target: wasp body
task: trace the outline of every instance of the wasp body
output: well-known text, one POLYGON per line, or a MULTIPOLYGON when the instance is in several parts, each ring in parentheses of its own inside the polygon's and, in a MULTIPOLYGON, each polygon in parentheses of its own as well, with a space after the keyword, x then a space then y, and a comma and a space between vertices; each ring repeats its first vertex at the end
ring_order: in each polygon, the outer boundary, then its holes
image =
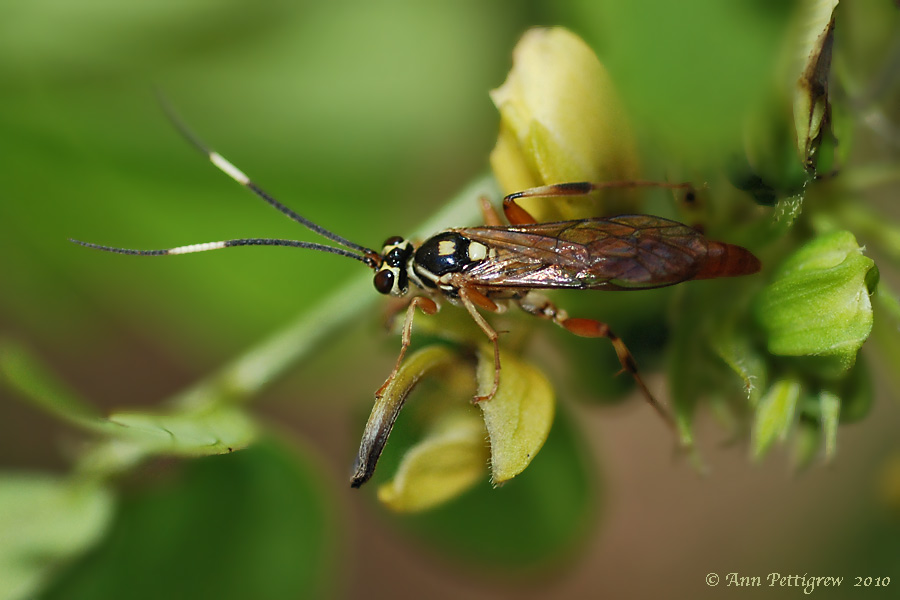
POLYGON ((589 289, 619 291, 657 288, 689 280, 749 274, 758 270, 759 264, 749 252, 738 246, 708 240, 694 229, 667 219, 646 215, 622 215, 612 217, 523 225, 448 229, 430 238, 415 248, 408 240, 393 237, 386 241, 381 254, 382 263, 376 274, 375 287, 380 293, 401 296, 408 294, 410 281, 427 294, 436 289, 452 300, 458 298, 458 282, 477 288, 490 297, 517 296, 528 289, 589 289))
MULTIPOLYGON (((523 197, 587 194, 599 188, 615 185, 647 185, 651 182, 617 182, 598 184, 581 182, 545 186, 513 194, 504 198, 504 211, 511 224, 448 229, 422 242, 418 247, 405 238, 393 237, 385 241, 377 263, 374 284, 379 293, 402 297, 414 292, 417 296, 409 306, 403 332, 403 345, 394 373, 400 365, 409 340, 412 317, 417 306, 430 315, 438 310, 441 298, 466 308, 494 345, 496 375, 491 392, 475 401, 491 398, 498 387, 500 367, 497 334, 478 311, 502 312, 511 301, 530 314, 552 321, 580 336, 610 338, 624 369, 632 374, 653 406, 670 419, 653 398, 638 375, 633 358, 624 343, 599 321, 572 318, 537 292, 543 289, 586 289, 624 291, 663 287, 689 280, 745 275, 757 272, 761 265, 754 255, 740 246, 708 240, 694 228, 663 218, 646 215, 628 215, 546 223, 538 223, 514 201, 523 197)), ((486 223, 500 223, 500 217, 485 200, 482 206, 486 223)), ((669 187, 688 187, 683 184, 660 184, 669 187)), ((379 393, 392 381, 390 376, 379 393)))

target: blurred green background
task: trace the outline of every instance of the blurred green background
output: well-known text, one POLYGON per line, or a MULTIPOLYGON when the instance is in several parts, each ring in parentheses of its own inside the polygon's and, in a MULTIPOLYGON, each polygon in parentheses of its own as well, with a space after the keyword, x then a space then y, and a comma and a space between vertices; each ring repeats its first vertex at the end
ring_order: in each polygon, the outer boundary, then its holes
MULTIPOLYGON (((163 1, 122 3, 6 0, 0 8, 0 335, 23 341, 86 398, 100 408, 149 406, 194 382, 275 330, 361 270, 355 262, 288 249, 254 248, 163 259, 142 259, 89 252, 65 241, 70 237, 116 246, 154 248, 240 237, 313 238, 209 166, 169 125, 153 97, 161 90, 198 134, 282 201, 317 222, 365 246, 411 231, 470 181, 485 172, 498 121, 486 92, 503 82, 517 38, 531 25, 567 25, 592 44, 619 84, 642 146, 692 165, 739 141, 745 109, 768 93, 791 3, 765 2, 514 2, 309 2, 163 1)), ((707 572, 764 576, 771 573, 845 576, 839 597, 856 597, 853 576, 900 577, 900 528, 885 499, 898 484, 897 408, 882 390, 870 419, 842 431, 836 464, 795 477, 777 454, 760 467, 748 463, 744 446, 720 447, 721 430, 701 416, 697 438, 706 441, 711 474, 703 478, 671 456, 670 444, 649 410, 576 411, 575 419, 586 444, 593 491, 576 490, 591 513, 564 525, 579 531, 536 562, 470 560, 464 545, 439 544, 447 529, 384 516, 370 490, 350 491, 346 478, 371 395, 395 359, 397 339, 384 335, 376 314, 354 323, 265 395, 258 410, 278 438, 245 453, 196 461, 155 463, 118 483, 125 496, 108 535, 87 559, 65 569, 50 597, 111 597, 133 587, 177 597, 518 597, 720 597, 730 591, 704 584, 707 572), (228 529, 248 518, 250 531, 228 529)), ((0 467, 65 472, 78 435, 0 390, 0 467)), ((871 53, 897 29, 896 13, 873 23, 871 53)), ((492 531, 491 522, 474 519, 468 540, 508 535, 516 523, 492 531)), ((475 496, 496 503, 523 501, 485 487, 475 496)), ((797 589, 765 588, 781 597, 796 597, 797 589)), ((453 514, 478 512, 480 499, 453 514)), ((519 506, 524 519, 535 508, 519 506)))

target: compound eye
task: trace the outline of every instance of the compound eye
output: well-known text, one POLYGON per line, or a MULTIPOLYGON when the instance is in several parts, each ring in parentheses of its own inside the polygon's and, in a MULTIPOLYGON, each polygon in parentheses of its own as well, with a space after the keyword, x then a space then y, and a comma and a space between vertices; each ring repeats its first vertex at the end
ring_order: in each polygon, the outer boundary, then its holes
POLYGON ((385 295, 390 294, 394 284, 394 273, 389 270, 381 270, 374 275, 374 286, 378 292, 385 295))
POLYGON ((393 236, 384 241, 382 246, 385 247, 389 246, 393 246, 402 242, 403 242, 403 238, 399 236, 393 236))

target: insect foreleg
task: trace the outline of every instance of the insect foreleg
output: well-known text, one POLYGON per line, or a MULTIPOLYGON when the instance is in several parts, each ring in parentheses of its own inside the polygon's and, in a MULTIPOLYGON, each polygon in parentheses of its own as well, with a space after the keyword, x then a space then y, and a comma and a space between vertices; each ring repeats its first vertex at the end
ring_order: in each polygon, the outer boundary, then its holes
POLYGON ((406 352, 411 342, 411 336, 412 324, 417 306, 424 313, 428 315, 434 315, 438 310, 438 305, 430 298, 422 296, 416 296, 410 302, 407 308, 401 336, 401 349, 396 362, 395 366, 382 386, 375 393, 376 398, 380 399, 388 386, 392 381, 399 370, 406 352))
POLYGON ((635 360, 622 339, 612 332, 608 324, 593 319, 577 318, 570 318, 564 310, 558 308, 546 298, 534 292, 530 292, 518 300, 519 306, 526 312, 540 318, 550 320, 574 334, 581 337, 596 338, 607 338, 611 342, 624 371, 631 374, 645 398, 654 409, 675 432, 677 427, 672 417, 665 409, 653 396, 639 374, 635 360))
POLYGON ((494 355, 494 366, 495 370, 494 379, 490 392, 485 395, 478 395, 473 398, 473 402, 477 403, 483 401, 492 399, 498 390, 501 365, 500 364, 499 342, 498 341, 499 335, 477 310, 476 304, 481 307, 496 312, 501 312, 502 308, 478 291, 470 288, 459 287, 459 296, 462 303, 477 324, 487 336, 493 345, 494 355))
POLYGON ((409 308, 410 301, 408 298, 388 297, 383 314, 383 322, 384 326, 387 331, 393 331, 396 320, 398 316, 409 308))

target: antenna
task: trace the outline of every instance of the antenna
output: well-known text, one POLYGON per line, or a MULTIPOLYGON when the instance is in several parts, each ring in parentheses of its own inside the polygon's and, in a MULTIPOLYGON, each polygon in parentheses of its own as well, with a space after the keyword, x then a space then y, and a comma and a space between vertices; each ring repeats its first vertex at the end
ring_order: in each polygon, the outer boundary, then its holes
POLYGON ((194 244, 159 250, 138 250, 106 246, 81 241, 69 238, 71 242, 90 248, 120 254, 146 256, 160 256, 193 253, 239 246, 285 246, 309 249, 336 254, 357 260, 376 270, 381 262, 381 255, 376 251, 354 243, 312 222, 281 203, 253 182, 239 169, 218 153, 208 147, 184 124, 164 97, 157 91, 157 97, 166 116, 184 138, 205 155, 220 170, 286 216, 320 235, 356 252, 316 243, 290 240, 263 238, 237 239, 214 242, 194 244))
POLYGON ((331 253, 355 259, 374 269, 378 266, 376 261, 369 255, 359 255, 346 250, 316 243, 279 239, 264 238, 240 239, 194 244, 166 249, 150 250, 139 250, 99 245, 70 238, 69 241, 85 247, 118 254, 144 256, 162 256, 194 253, 240 246, 285 246, 309 249, 331 253))
POLYGON ((316 224, 295 212, 277 200, 248 178, 248 176, 218 153, 210 148, 186 126, 165 98, 157 91, 157 97, 166 116, 184 138, 207 157, 214 165, 236 182, 247 188, 260 198, 294 221, 303 225, 312 231, 343 246, 365 254, 377 255, 378 253, 370 249, 354 243, 316 224))

